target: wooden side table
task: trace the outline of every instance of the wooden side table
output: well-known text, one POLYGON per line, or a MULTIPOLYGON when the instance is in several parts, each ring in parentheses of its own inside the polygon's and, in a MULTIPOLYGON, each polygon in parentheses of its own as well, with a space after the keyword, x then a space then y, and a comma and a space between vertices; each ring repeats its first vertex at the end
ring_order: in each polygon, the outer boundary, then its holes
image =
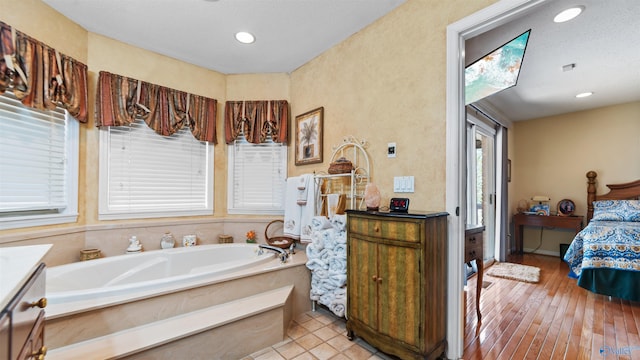
POLYGON ((465 233, 465 263, 468 263, 476 259, 477 270, 476 303, 476 311, 479 324, 481 320, 481 314, 479 305, 483 281, 484 258, 483 255, 483 233, 485 229, 485 226, 479 225, 467 225, 465 233))
POLYGON ((516 247, 515 252, 521 254, 523 253, 523 230, 524 226, 530 226, 556 228, 574 229, 576 235, 583 228, 583 216, 555 216, 531 215, 519 213, 514 215, 513 218, 515 234, 514 238, 516 247))

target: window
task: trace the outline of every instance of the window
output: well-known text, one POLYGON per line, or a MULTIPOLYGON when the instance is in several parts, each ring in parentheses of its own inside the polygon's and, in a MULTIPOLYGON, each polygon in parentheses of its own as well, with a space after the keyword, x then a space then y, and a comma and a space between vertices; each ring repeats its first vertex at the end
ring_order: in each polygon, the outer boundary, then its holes
POLYGON ((6 229, 75 222, 77 217, 78 143, 78 122, 60 108, 48 111, 42 111, 24 106, 12 93, 6 92, 0 96, 0 229, 6 229))
POLYGON ((159 135, 149 128, 143 120, 137 120, 129 126, 107 127, 100 130, 100 183, 99 220, 206 215, 213 215, 213 144, 196 140, 191 133, 190 129, 186 127, 169 137, 159 135))
POLYGON ((228 162, 229 166, 228 179, 228 214, 283 214, 287 172, 287 145, 271 142, 258 144, 254 144, 244 141, 237 140, 234 144, 229 147, 228 162))

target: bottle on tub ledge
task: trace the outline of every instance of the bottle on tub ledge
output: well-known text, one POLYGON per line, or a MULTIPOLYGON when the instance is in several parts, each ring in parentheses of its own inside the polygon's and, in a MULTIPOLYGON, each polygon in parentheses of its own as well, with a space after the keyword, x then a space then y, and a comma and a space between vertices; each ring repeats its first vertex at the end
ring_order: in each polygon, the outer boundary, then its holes
POLYGON ((175 239, 171 232, 168 231, 162 236, 161 241, 161 248, 164 249, 169 249, 174 247, 175 245, 175 239))
POLYGON ((183 238, 183 246, 185 247, 189 247, 196 246, 197 244, 197 236, 195 235, 184 235, 183 238))
POLYGON ((127 249, 126 250, 126 254, 139 253, 142 251, 142 246, 136 236, 134 234, 129 240, 129 245, 127 249))

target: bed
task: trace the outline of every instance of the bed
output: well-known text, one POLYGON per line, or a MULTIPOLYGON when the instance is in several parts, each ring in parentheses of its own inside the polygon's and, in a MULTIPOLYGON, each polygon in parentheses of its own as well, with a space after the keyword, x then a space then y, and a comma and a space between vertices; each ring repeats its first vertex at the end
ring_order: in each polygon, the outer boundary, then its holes
POLYGON ((570 266, 569 276, 577 279, 577 285, 595 293, 632 301, 640 302, 640 180, 622 184, 606 185, 611 191, 602 195, 596 195, 596 179, 597 175, 595 171, 588 171, 587 176, 588 181, 587 200, 587 226, 578 233, 570 245, 564 257, 564 261, 570 266))

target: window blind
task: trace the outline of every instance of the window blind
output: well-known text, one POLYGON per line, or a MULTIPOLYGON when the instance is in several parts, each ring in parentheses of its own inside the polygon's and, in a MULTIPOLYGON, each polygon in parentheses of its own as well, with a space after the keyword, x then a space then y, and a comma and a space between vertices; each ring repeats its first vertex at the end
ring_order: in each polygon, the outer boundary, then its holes
POLYGON ((129 126, 117 127, 107 127, 101 130, 105 137, 101 141, 101 166, 104 170, 101 179, 100 214, 112 218, 133 218, 187 215, 204 215, 213 213, 213 146, 206 142, 201 142, 195 139, 190 130, 186 127, 169 137, 160 136, 147 126, 143 120, 137 120, 129 126))
POLYGON ((0 96, 0 133, 2 137, 0 144, 0 213, 15 215, 21 212, 62 212, 68 205, 69 201, 67 191, 67 153, 69 144, 66 114, 64 110, 59 108, 48 111, 42 111, 23 106, 13 94, 7 92, 0 96))
POLYGON ((276 143, 266 143, 256 144, 236 141, 231 147, 229 154, 229 197, 228 213, 275 214, 282 214, 284 210, 284 202, 287 174, 286 170, 287 146, 276 143))

